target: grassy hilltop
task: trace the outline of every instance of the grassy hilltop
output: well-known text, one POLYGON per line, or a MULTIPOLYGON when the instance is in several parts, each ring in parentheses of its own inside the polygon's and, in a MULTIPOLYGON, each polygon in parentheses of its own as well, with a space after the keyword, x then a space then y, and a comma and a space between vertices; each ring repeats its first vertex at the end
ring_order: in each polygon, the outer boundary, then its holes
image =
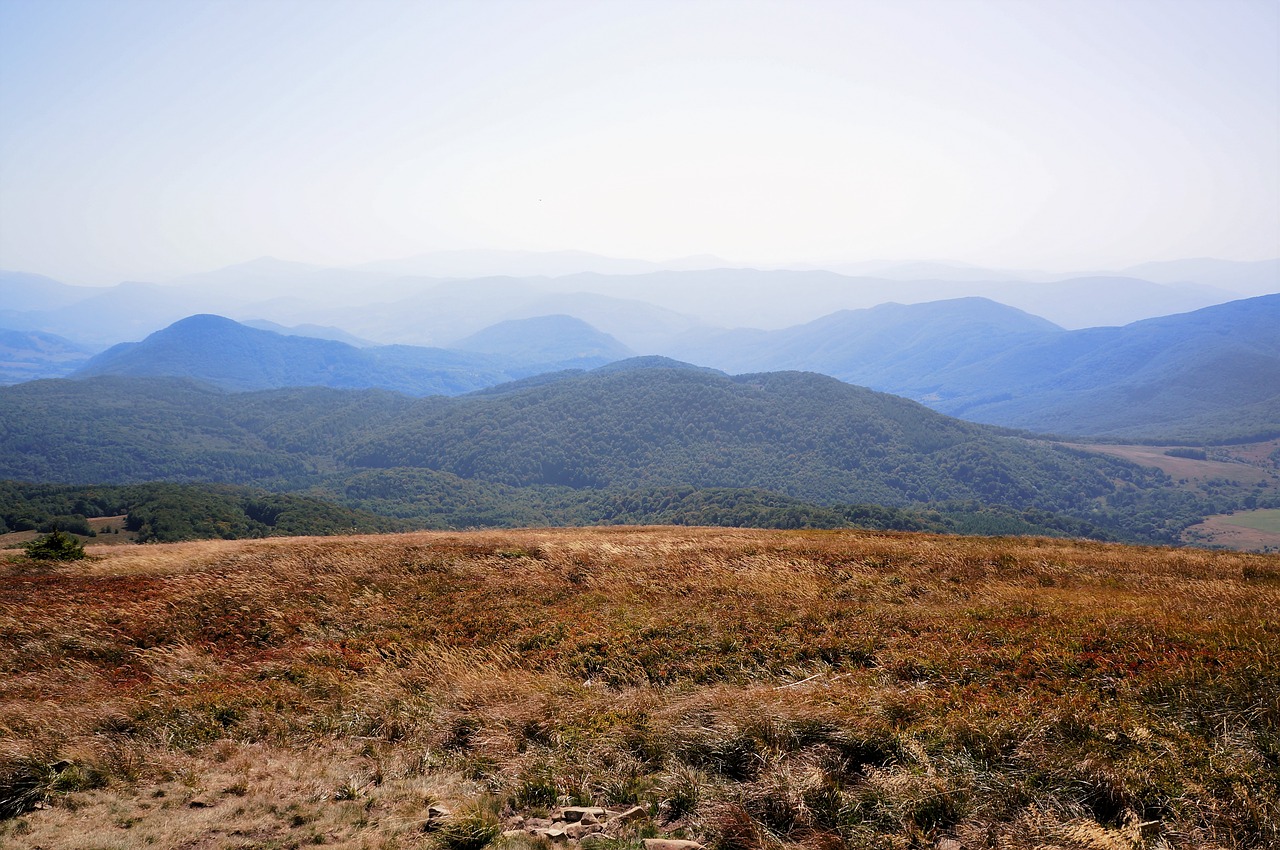
MULTIPOLYGON (((622 850, 649 836, 688 837, 717 848, 956 847, 1159 848, 1264 848, 1280 843, 1280 557, 1044 539, 996 539, 899 533, 608 528, 225 541, 89 549, 91 560, 47 568, 11 554, 0 566, 0 822, 0 846, 58 848, 281 848, 309 846, 479 848, 493 834, 570 802, 647 811, 597 846, 622 850), (437 830, 431 803, 454 811, 437 830)), ((546 847, 545 840, 519 834, 494 838, 494 847, 546 847)))

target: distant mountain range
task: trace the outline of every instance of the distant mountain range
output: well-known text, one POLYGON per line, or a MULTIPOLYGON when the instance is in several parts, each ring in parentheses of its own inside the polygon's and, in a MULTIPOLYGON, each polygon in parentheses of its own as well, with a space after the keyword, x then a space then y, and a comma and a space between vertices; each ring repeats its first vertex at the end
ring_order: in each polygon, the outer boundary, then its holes
MULTIPOLYGON (((941 412, 979 422, 1071 436, 1210 442, 1252 439, 1280 433, 1280 297, 1254 298, 1115 328, 1066 331, 1048 321, 986 299, 975 298, 837 312, 815 321, 783 330, 690 331, 676 338, 666 349, 681 360, 734 373, 806 370, 919 401, 941 412)), ((122 344, 93 357, 74 376, 118 375, 187 377, 239 391, 302 386, 385 389, 415 395, 457 395, 544 373, 592 368, 633 356, 635 352, 611 336, 572 316, 554 315, 502 322, 463 338, 451 349, 404 346, 366 346, 255 329, 215 315, 189 317, 136 343, 122 344)), ((84 354, 55 349, 66 374, 84 354)))
POLYGON ((1256 295, 1280 292, 1280 261, 1232 262, 1204 259, 1150 264, 1123 271, 1065 275, 985 269, 934 263, 871 263, 827 269, 797 268, 758 269, 730 267, 713 257, 696 257, 665 264, 613 259, 575 252, 450 252, 357 268, 327 268, 266 258, 160 283, 125 282, 111 287, 73 287, 33 274, 0 271, 0 328, 56 334, 94 348, 137 339, 191 314, 208 313, 287 326, 312 325, 335 327, 360 339, 385 344, 444 346, 501 321, 557 314, 578 317, 639 353, 663 353, 674 337, 694 329, 747 327, 778 330, 843 310, 869 308, 885 302, 916 303, 964 297, 986 297, 1071 328, 1120 325, 1256 295))
POLYGON ((971 420, 1044 432, 1119 438, 1242 439, 1280 434, 1280 295, 1269 295, 1118 327, 1065 331, 1038 317, 980 298, 907 305, 888 304, 866 310, 841 312, 807 324, 779 331, 734 331, 686 338, 673 352, 679 357, 734 372, 788 369, 810 370, 921 401, 939 411, 971 420))
POLYGON ((818 269, 718 268, 716 258, 688 258, 678 270, 578 253, 458 252, 415 258, 397 267, 327 268, 266 258, 161 284, 132 282, 104 288, 70 286, 36 275, 0 271, 0 384, 71 374, 184 375, 238 391, 291 386, 376 387, 418 395, 463 393, 546 372, 595 366, 635 355, 663 355, 732 372, 808 370, 912 398, 945 413, 994 424, 1074 435, 1132 439, 1227 440, 1280 431, 1276 384, 1276 294, 1232 300, 1234 292, 1280 291, 1280 261, 1243 263, 1205 259, 1146 264, 1122 272, 1068 277, 936 264, 867 264, 847 269, 859 276, 818 269), (438 278, 399 274, 456 272, 539 271, 541 276, 438 278), (208 314, 242 322, 190 321, 190 316, 208 314), (90 354, 128 340, 90 361, 90 354))
POLYGON ((199 315, 181 320, 137 343, 122 343, 94 357, 73 374, 80 379, 102 375, 189 377, 226 390, 243 391, 300 386, 347 388, 378 388, 414 395, 455 395, 537 373, 572 368, 591 368, 629 355, 627 348, 579 320, 562 316, 508 322, 468 339, 468 351, 406 346, 357 347, 340 341, 288 335, 252 328, 219 316, 199 315))

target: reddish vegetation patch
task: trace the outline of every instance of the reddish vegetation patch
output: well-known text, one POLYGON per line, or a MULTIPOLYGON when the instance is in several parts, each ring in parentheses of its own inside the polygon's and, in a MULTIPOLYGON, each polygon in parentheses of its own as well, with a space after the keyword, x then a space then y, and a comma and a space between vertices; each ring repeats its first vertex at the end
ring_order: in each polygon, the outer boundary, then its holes
POLYGON ((645 807, 645 820, 616 845, 637 850, 642 835, 687 836, 725 849, 795 846, 935 847, 954 837, 967 847, 1267 847, 1280 843, 1280 557, 1049 540, 835 532, 608 528, 217 542, 95 550, 91 561, 36 570, 15 560, 0 570, 0 786, 28 789, 54 806, 0 824, 0 844, 20 837, 27 846, 101 847, 100 825, 113 821, 112 846, 244 847, 252 844, 422 847, 426 790, 485 829, 565 803, 645 807))

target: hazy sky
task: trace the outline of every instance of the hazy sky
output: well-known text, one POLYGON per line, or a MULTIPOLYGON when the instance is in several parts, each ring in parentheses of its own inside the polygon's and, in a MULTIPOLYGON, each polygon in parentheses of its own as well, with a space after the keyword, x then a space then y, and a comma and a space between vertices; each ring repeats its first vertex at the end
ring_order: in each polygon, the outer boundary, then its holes
POLYGON ((0 0, 0 267, 45 273, 71 282, 159 279, 264 255, 325 264, 348 264, 453 248, 576 249, 652 260, 706 252, 745 262, 937 258, 1005 267, 1098 268, 1190 256, 1259 259, 1280 255, 1280 6, 1276 0, 957 0, 500 2, 283 0, 0 0))

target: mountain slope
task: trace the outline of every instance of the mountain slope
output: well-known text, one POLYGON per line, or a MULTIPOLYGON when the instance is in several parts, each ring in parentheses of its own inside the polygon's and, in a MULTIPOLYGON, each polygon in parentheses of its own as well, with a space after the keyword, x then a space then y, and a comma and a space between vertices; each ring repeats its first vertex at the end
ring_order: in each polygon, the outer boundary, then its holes
POLYGON ((1117 325, 1221 303, 1238 297, 1235 292, 1197 285, 1161 284, 1134 278, 1090 276, 1052 282, 934 279, 897 280, 872 276, 849 276, 822 270, 717 269, 685 272, 665 271, 631 276, 581 274, 555 280, 557 286, 646 301, 720 326, 780 329, 810 321, 840 310, 869 308, 886 302, 915 303, 969 297, 985 297, 1047 319, 1066 328, 1117 325))
POLYGON ((1189 313, 1138 322, 1122 328, 1098 328, 1031 340, 985 361, 954 370, 948 377, 954 395, 933 405, 939 410, 979 421, 1043 431, 1116 437, 1161 435, 1194 439, 1212 433, 1237 438, 1280 432, 1280 294, 1232 302, 1189 313), (995 387, 1004 387, 1005 397, 989 397, 995 387))
POLYGON ((240 322, 243 326, 269 331, 286 336, 297 336, 331 340, 345 343, 358 348, 375 347, 377 343, 357 337, 338 327, 306 324, 289 327, 269 320, 244 320, 240 322))
MULTIPOLYGON (((448 405, 427 416, 407 414, 375 436, 360 441, 343 459, 359 467, 424 467, 517 486, 552 484, 583 488, 684 483, 707 487, 755 487, 818 501, 871 501, 892 505, 939 499, 979 498, 1013 504, 1036 504, 1036 490, 1086 468, 1066 455, 939 415, 913 402, 852 386, 812 373, 774 373, 731 377, 690 369, 652 368, 628 370, 615 367, 515 394, 448 405)), ((1110 489, 1108 483, 1086 475, 1088 492, 1095 495, 1110 489)))
POLYGON ((731 376, 645 357, 586 373, 558 373, 552 380, 479 395, 414 399, 395 393, 308 388, 233 394, 178 379, 107 377, 76 381, 39 381, 0 389, 0 478, 69 483, 126 483, 152 480, 209 481, 301 490, 369 508, 378 502, 399 517, 438 511, 415 493, 452 501, 466 495, 454 482, 474 482, 479 503, 438 509, 483 525, 541 515, 550 521, 608 521, 633 494, 685 487, 762 491, 818 505, 876 504, 901 507, 925 504, 1004 505, 1016 512, 1042 512, 1027 528, 1045 528, 1051 513, 1078 525, 1147 540, 1173 540, 1184 526, 1224 506, 1169 489, 1164 473, 942 416, 918 404, 809 373, 786 372, 731 376))
POLYGON ((21 272, 0 270, 0 316, 25 311, 52 310, 69 306, 103 292, 101 288, 69 285, 42 275, 21 272))
POLYGON ((1206 286, 1182 283, 1158 283, 1131 277, 1096 275, 1042 283, 1015 283, 988 287, 982 294, 992 299, 1050 319, 1069 330, 1101 326, 1118 326, 1149 318, 1195 310, 1238 298, 1238 293, 1206 286))

